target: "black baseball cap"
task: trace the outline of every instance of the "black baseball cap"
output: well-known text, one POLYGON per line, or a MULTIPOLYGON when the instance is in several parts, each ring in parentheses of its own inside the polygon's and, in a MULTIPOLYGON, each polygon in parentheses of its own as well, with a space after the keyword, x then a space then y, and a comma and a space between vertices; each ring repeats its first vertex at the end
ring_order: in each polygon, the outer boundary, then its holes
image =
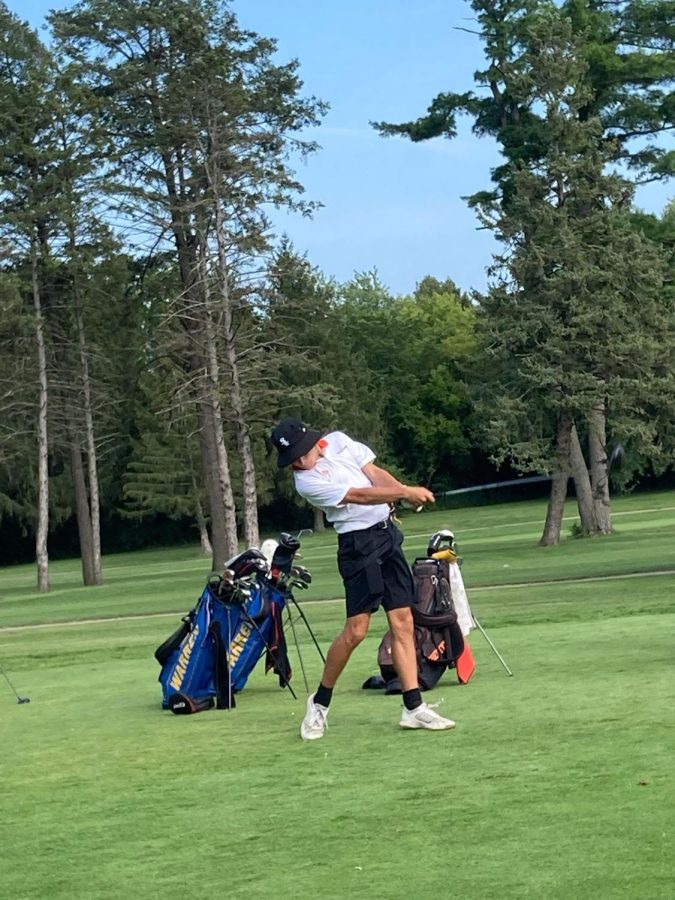
POLYGON ((289 465, 312 449, 321 438, 321 432, 309 428, 299 419, 295 417, 286 417, 272 430, 271 440, 278 452, 278 467, 282 468, 289 465))

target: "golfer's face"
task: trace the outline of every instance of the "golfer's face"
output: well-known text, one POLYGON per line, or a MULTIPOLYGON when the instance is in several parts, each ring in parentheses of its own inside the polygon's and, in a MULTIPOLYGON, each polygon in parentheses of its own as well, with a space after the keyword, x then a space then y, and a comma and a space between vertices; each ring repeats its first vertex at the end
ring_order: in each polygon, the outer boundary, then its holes
POLYGON ((316 463, 321 457, 321 450, 318 443, 313 448, 304 455, 300 457, 293 462, 293 469, 307 470, 312 469, 316 463))

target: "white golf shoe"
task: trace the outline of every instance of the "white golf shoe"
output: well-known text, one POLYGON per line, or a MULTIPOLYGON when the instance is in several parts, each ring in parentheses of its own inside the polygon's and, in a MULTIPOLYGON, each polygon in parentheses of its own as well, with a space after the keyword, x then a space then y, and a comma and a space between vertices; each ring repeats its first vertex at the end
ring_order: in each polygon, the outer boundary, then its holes
POLYGON ((409 710, 404 707, 400 723, 400 728, 409 729, 448 730, 454 728, 456 723, 452 720, 440 716, 429 704, 423 703, 413 710, 409 710))
POLYGON ((328 708, 314 703, 314 698, 315 694, 311 694, 307 701, 306 714, 301 725, 300 733, 303 740, 315 740, 322 737, 327 727, 328 708))

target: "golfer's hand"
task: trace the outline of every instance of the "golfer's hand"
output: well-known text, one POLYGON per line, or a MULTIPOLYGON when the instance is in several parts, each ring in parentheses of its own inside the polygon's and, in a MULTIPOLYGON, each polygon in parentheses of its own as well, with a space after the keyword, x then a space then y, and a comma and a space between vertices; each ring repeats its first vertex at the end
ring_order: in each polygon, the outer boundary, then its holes
POLYGON ((435 498, 432 492, 423 487, 407 487, 406 492, 405 500, 415 507, 423 505, 427 503, 431 503, 435 502, 435 498))

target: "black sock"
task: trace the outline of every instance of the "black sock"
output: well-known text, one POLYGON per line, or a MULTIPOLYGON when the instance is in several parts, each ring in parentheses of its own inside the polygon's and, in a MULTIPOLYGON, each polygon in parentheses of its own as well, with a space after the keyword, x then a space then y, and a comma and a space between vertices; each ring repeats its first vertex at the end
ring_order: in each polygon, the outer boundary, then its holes
POLYGON ((314 703, 318 704, 324 707, 328 708, 332 698, 333 688, 327 688, 321 682, 314 697, 314 703))
POLYGON ((402 693, 404 705, 407 710, 413 710, 420 706, 422 703, 421 693, 419 688, 415 688, 402 693))

